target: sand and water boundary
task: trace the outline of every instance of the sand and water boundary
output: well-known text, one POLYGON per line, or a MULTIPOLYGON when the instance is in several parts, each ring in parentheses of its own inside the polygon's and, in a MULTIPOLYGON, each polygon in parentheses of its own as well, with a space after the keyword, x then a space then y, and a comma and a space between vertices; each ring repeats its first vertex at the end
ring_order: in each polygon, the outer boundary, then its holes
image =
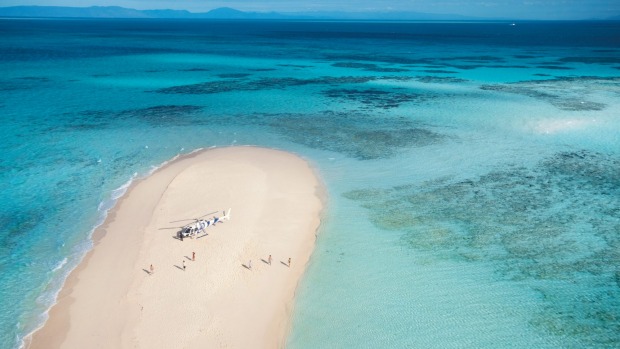
POLYGON ((67 279, 45 325, 33 334, 27 344, 27 348, 215 348, 282 347, 288 331, 296 287, 305 269, 313 249, 325 200, 325 191, 314 169, 303 159, 283 151, 253 147, 231 147, 205 150, 172 161, 144 179, 137 180, 109 213, 107 219, 93 234, 94 247, 67 279), (177 240, 178 227, 208 213, 207 218, 219 215, 231 208, 231 219, 205 229, 208 235, 195 239, 177 240))

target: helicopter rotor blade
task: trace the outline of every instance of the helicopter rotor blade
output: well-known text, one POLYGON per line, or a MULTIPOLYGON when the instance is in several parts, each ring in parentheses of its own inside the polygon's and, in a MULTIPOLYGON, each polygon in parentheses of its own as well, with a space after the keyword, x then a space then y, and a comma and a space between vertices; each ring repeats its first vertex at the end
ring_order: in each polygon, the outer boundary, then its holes
POLYGON ((213 211, 215 212, 211 212, 197 218, 194 220, 197 220, 206 216, 219 212, 220 211, 213 211))
POLYGON ((184 221, 188 221, 192 220, 192 221, 196 219, 182 219, 180 220, 172 221, 169 223, 175 223, 184 221))
POLYGON ((171 223, 174 223, 186 221, 196 221, 203 217, 219 212, 220 211, 213 211, 197 218, 186 219, 182 219, 174 221, 169 222, 171 223))

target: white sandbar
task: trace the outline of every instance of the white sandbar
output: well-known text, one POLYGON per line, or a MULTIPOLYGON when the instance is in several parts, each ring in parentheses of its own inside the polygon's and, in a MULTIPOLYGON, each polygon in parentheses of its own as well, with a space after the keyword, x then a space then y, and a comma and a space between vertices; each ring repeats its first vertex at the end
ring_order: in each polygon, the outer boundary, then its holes
POLYGON ((312 252, 323 206, 321 185, 308 163, 295 155, 281 151, 251 147, 231 147, 204 151, 173 161, 145 179, 136 182, 110 213, 107 220, 94 234, 95 246, 68 278, 47 323, 32 336, 29 348, 271 348, 282 347, 289 328, 295 290, 312 252), (227 208, 232 208, 231 220, 207 228, 208 236, 180 241, 174 237, 179 226, 212 211, 218 216, 227 208), (155 267, 152 276, 148 272, 151 264, 155 267), (271 265, 267 264, 269 254, 273 256, 271 265), (288 258, 292 258, 292 266, 288 266, 288 258), (191 260, 194 251, 197 259, 191 260))

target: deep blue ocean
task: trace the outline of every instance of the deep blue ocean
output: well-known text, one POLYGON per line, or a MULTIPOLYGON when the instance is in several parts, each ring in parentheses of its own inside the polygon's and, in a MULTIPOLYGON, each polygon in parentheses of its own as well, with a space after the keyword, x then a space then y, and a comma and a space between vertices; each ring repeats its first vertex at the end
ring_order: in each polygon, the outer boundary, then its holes
POLYGON ((620 348, 620 22, 400 22, 121 20, 0 19, 0 348, 19 348, 24 337, 43 324, 65 278, 92 246, 91 234, 134 178, 144 177, 173 157, 203 148, 237 145, 254 145, 289 150, 309 160, 321 175, 330 195, 314 254, 298 290, 287 348, 620 348))

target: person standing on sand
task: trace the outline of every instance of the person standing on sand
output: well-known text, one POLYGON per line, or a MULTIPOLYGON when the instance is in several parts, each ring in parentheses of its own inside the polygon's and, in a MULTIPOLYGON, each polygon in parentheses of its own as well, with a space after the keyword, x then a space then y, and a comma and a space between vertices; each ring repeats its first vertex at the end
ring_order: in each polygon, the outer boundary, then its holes
POLYGON ((192 252, 192 261, 195 261, 195 252, 192 252))
POLYGON ((183 234, 182 231, 179 235, 180 241, 183 241, 183 234))
POLYGON ((272 260, 272 256, 270 255, 269 254, 268 260, 268 264, 271 265, 272 260))
POLYGON ((152 264, 151 263, 149 270, 150 268, 150 274, 148 275, 152 275, 154 272, 154 268, 152 264))
POLYGON ((253 261, 249 260, 248 267, 250 269, 252 269, 252 262, 253 261))
POLYGON ((289 256, 288 261, 288 267, 292 266, 291 265, 291 259, 289 256))
POLYGON ((183 260, 182 263, 183 270, 184 272, 186 268, 185 264, 185 260, 183 260))

